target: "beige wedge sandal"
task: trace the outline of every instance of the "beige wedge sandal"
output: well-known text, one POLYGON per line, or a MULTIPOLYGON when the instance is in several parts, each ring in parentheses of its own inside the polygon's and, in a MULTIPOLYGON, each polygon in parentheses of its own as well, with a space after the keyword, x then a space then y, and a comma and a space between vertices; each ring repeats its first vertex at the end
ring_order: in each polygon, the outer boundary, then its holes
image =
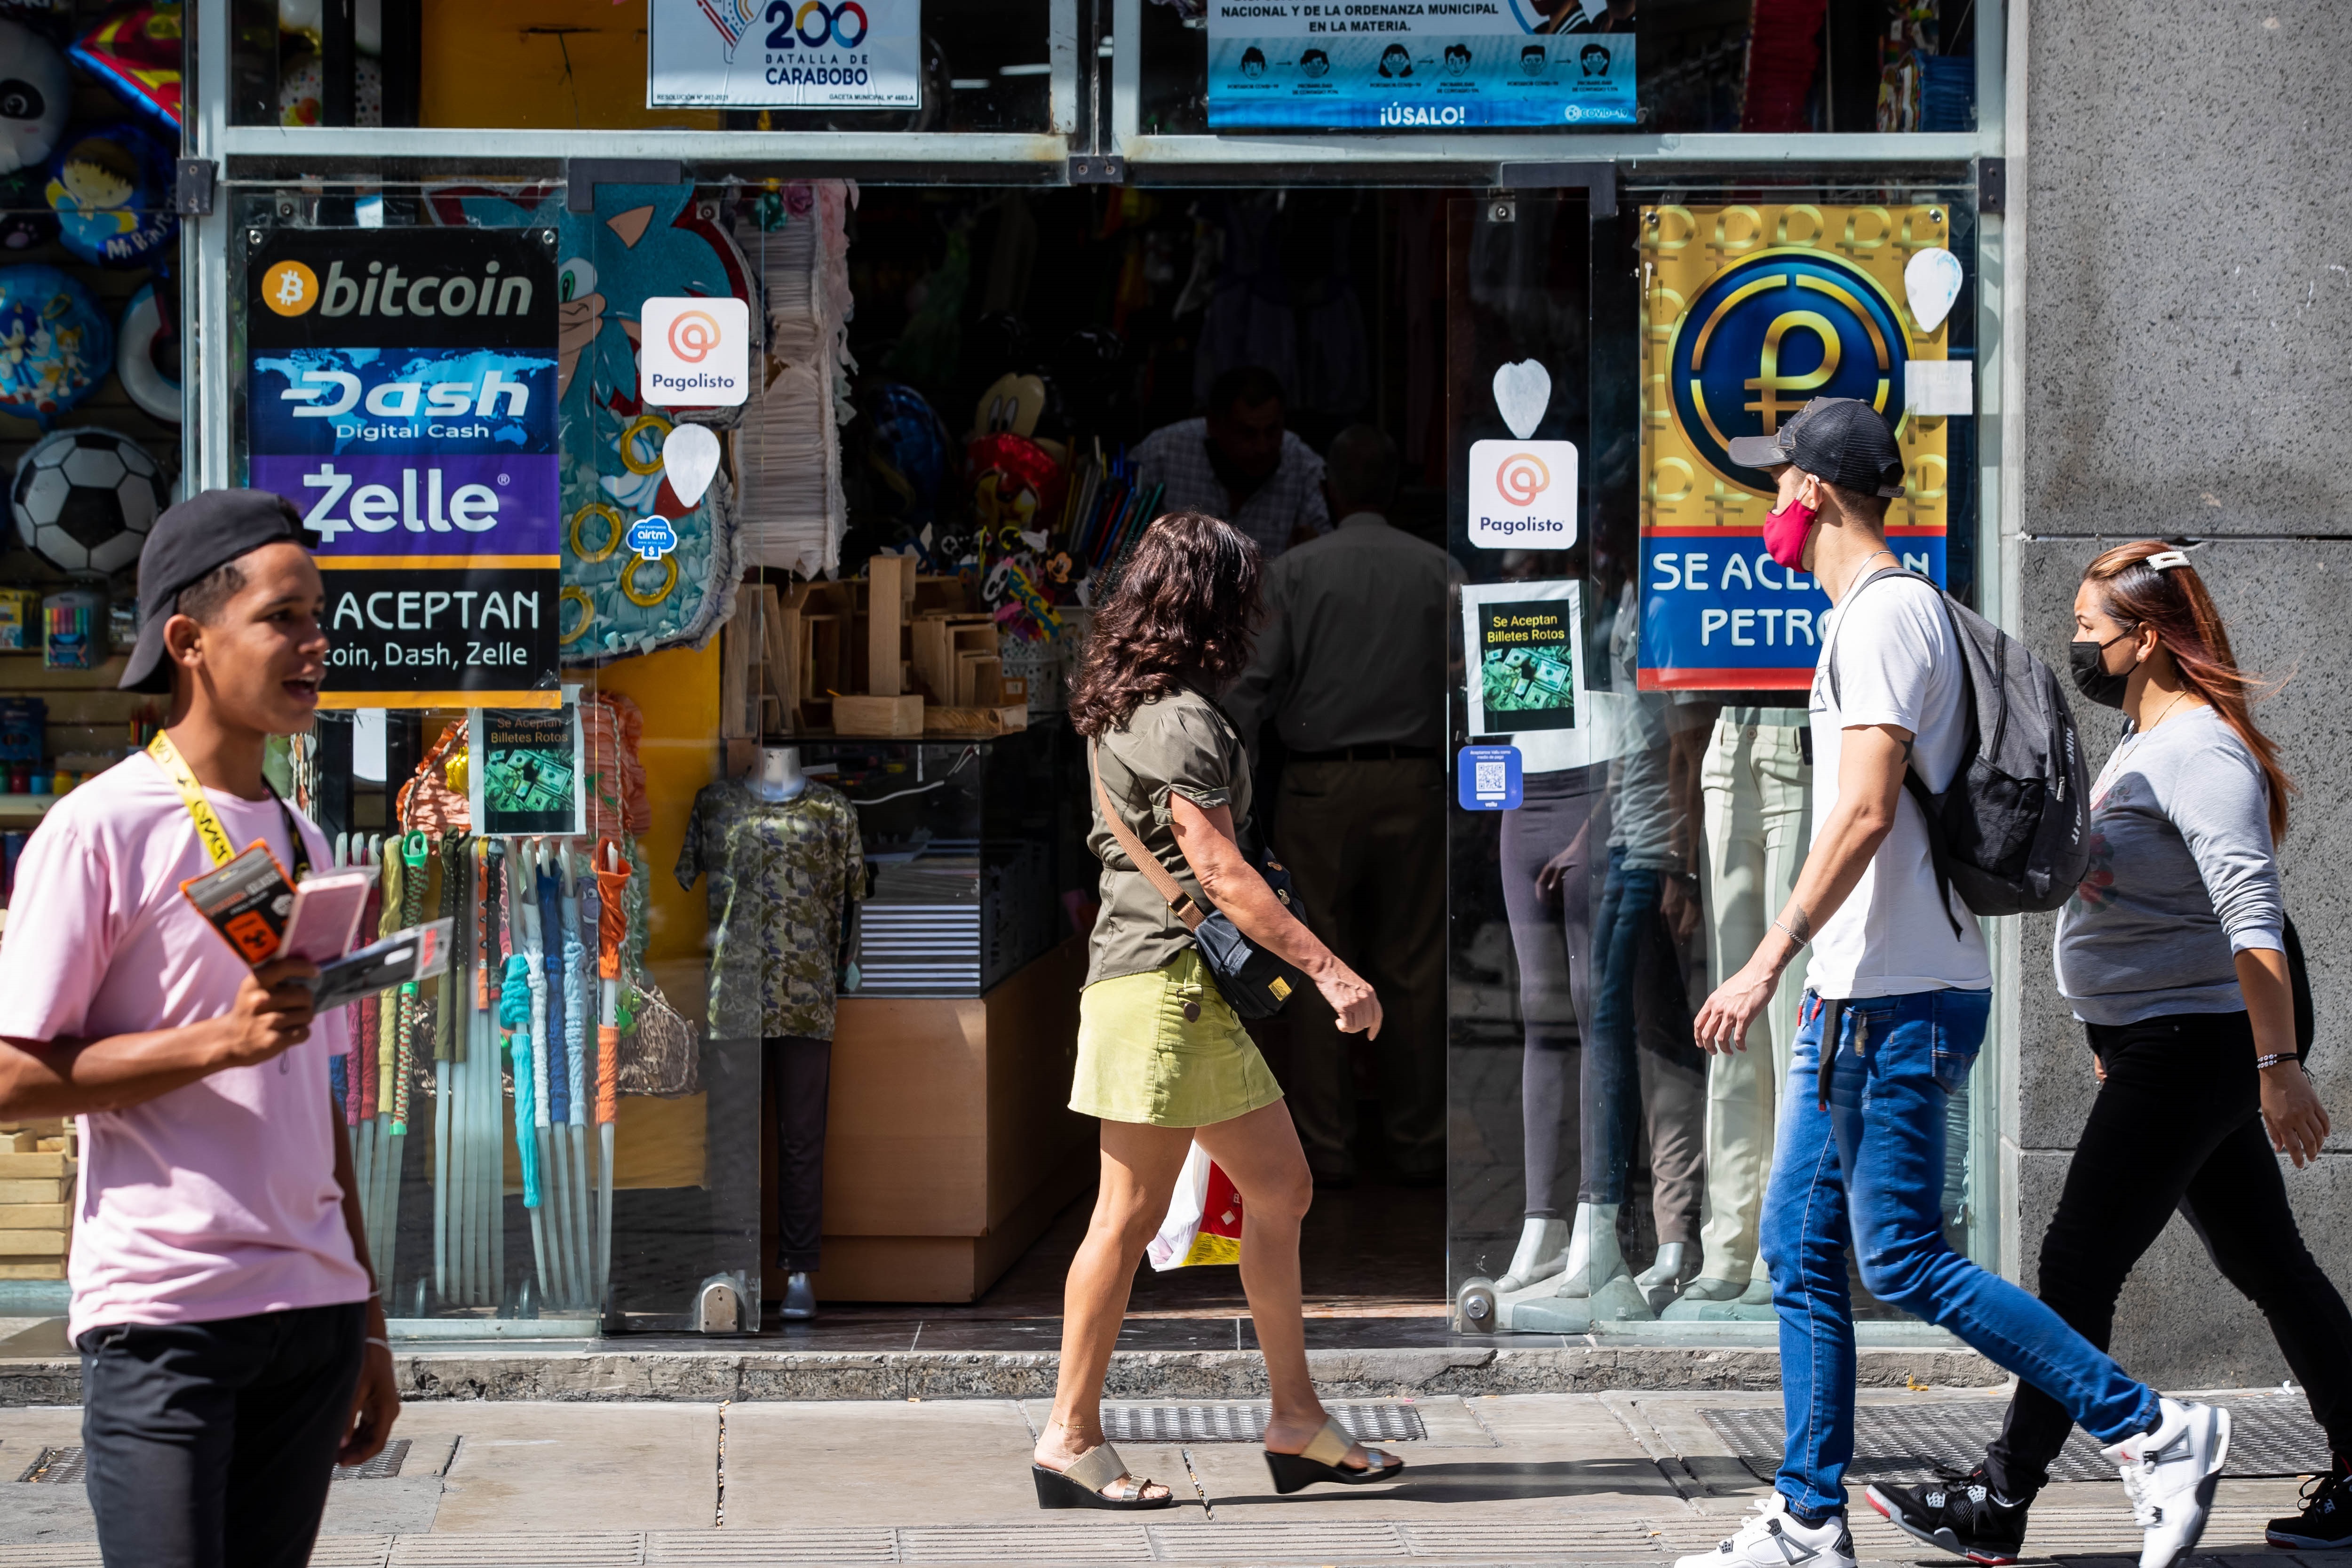
POLYGON ((1098 1509, 1113 1510, 1162 1510, 1175 1502, 1172 1488, 1164 1497, 1151 1498, 1143 1495, 1152 1481, 1131 1476, 1115 1448, 1107 1442, 1085 1453, 1066 1469, 1058 1471, 1033 1463, 1033 1475, 1040 1509, 1098 1509), (1115 1493, 1106 1493, 1104 1489, 1121 1482, 1115 1493))

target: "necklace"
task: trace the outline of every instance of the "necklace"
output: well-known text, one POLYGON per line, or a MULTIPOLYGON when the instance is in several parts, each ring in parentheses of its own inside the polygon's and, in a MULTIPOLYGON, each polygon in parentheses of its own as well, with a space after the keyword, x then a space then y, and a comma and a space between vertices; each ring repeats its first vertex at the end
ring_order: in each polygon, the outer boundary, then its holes
POLYGON ((1894 556, 1891 548, 1882 547, 1881 549, 1867 555, 1858 563, 1841 589, 1839 598, 1843 600, 1846 593, 1852 589, 1855 581, 1862 574, 1862 566, 1879 555, 1887 555, 1893 560, 1894 556))
POLYGON ((2168 718, 2169 714, 2189 694, 2189 689, 2185 687, 2177 692, 2172 700, 2156 718, 2145 725, 2137 727, 2140 733, 2145 733, 2156 727, 2168 718))

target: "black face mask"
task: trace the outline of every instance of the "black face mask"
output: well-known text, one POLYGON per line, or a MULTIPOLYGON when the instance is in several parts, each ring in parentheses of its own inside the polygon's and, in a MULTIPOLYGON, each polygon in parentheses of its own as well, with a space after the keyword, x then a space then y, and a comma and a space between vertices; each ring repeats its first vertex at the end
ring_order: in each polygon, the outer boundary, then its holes
POLYGON ((2069 642, 2070 672, 2075 687, 2090 701, 2118 710, 2123 706, 2130 673, 2116 674, 2105 671, 2102 658, 2105 648, 2134 635, 2126 632, 2105 643, 2084 640, 2069 642))

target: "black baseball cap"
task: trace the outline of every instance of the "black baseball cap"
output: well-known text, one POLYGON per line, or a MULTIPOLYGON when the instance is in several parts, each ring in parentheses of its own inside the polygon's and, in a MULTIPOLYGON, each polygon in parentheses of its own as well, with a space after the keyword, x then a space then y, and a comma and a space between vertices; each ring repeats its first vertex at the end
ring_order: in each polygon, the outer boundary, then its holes
POLYGON ((155 520, 141 552, 137 577, 140 632, 118 689, 152 693, 170 692, 171 672, 164 659, 163 626, 176 611, 181 592, 220 567, 262 546, 287 540, 315 551, 322 541, 303 525, 301 515, 289 500, 272 492, 248 489, 209 489, 167 509, 155 520))
POLYGON ((1847 398, 1814 398, 1779 428, 1777 435, 1732 438, 1727 447, 1732 463, 1750 468, 1768 468, 1791 463, 1828 483, 1847 489, 1890 499, 1902 495, 1903 466, 1891 429, 1884 417, 1867 403, 1847 398))

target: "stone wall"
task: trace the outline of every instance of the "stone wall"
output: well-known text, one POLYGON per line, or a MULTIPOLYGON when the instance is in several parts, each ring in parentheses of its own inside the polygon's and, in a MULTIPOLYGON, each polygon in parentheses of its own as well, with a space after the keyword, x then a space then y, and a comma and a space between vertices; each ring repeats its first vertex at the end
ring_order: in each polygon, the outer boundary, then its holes
MULTIPOLYGON (((2331 1278, 2352 1283, 2352 104, 2340 68, 2352 56, 2352 9, 2309 0, 2222 8, 2168 0, 2118 8, 2041 2, 2026 19, 2024 146, 2013 149, 2025 266, 2019 514, 2010 520, 2021 626, 2036 650, 2062 669, 2080 567, 2106 544, 2152 535, 2200 542, 2191 553, 2228 619, 2242 663, 2289 679, 2258 714, 2301 787, 2283 851, 2287 900, 2310 952, 2320 1026, 2313 1067, 2337 1127, 2326 1155, 2303 1172, 2281 1165, 2306 1238, 2331 1278)), ((2115 1348, 2128 1369, 2170 1388, 2274 1384, 2287 1373, 2259 1312, 2221 1279, 2193 1234, 2177 1216, 2130 1280, 2118 1309, 2115 1348)), ((2049 980, 2050 916, 2021 931, 2022 1026, 2012 1115, 2021 1278, 2037 1278, 2040 1240, 2094 1089, 2087 1048, 2049 980)), ((2113 746, 2116 716, 2095 709, 2083 715, 2095 764, 2113 746)))

